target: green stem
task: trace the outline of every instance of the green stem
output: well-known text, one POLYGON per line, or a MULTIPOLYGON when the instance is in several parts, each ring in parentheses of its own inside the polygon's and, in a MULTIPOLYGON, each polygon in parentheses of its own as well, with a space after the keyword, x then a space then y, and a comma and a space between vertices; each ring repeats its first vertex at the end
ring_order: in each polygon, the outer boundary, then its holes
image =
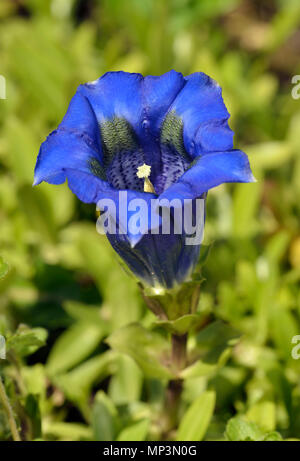
POLYGON ((185 368, 187 357, 186 344, 187 346, 187 334, 183 335, 172 335, 172 361, 175 367, 178 372, 185 368))
MULTIPOLYGON (((179 414, 179 410, 180 402, 183 386, 182 379, 178 378, 169 381, 166 392, 165 407, 166 416, 167 421, 165 431, 166 437, 176 428, 178 424, 179 414)), ((174 367, 178 373, 186 367, 187 352, 186 348, 187 342, 187 334, 181 336, 177 335, 172 335, 172 360, 174 367)))
POLYGON ((8 397, 6 393, 4 385, 2 381, 2 378, 0 376, 0 401, 2 404, 5 412, 7 416, 8 422, 11 432, 14 441, 21 441, 21 439, 18 431, 16 422, 14 417, 12 408, 9 401, 8 397))

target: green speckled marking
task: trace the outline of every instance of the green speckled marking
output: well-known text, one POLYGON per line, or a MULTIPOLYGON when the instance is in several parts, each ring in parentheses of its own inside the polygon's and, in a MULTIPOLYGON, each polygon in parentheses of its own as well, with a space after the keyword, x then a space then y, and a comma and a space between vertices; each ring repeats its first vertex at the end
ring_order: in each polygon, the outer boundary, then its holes
POLYGON ((196 158, 191 162, 187 168, 188 171, 190 169, 197 164, 200 158, 201 157, 198 157, 196 158))
POLYGON ((92 173, 96 176, 103 180, 106 180, 106 175, 104 169, 100 163, 99 162, 99 161, 94 158, 90 159, 89 160, 89 167, 92 173))
POLYGON ((181 118, 173 111, 167 114, 163 122, 161 130, 161 136, 160 140, 162 144, 165 144, 174 147, 177 152, 184 158, 188 159, 188 155, 185 149, 183 139, 183 122, 181 118))
POLYGON ((105 167, 108 166, 116 154, 122 151, 135 151, 138 147, 135 135, 132 126, 123 118, 115 117, 112 119, 104 122, 100 124, 100 131, 101 135, 104 158, 105 167))

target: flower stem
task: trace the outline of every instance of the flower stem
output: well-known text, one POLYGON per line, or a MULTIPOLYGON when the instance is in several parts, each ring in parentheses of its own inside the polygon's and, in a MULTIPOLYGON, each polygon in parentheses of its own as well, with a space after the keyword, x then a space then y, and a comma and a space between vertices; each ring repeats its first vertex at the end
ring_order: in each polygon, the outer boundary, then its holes
MULTIPOLYGON (((165 410, 167 417, 167 421, 165 433, 166 437, 177 427, 178 423, 178 417, 180 402, 181 395, 183 387, 183 383, 181 378, 177 378, 169 381, 166 392, 165 405, 165 410)), ((185 368, 187 356, 186 346, 187 344, 187 334, 181 336, 177 335, 172 335, 172 360, 174 367, 178 373, 184 368, 185 368)))
POLYGON ((185 369, 186 362, 187 356, 186 358, 187 353, 186 349, 187 339, 187 334, 185 334, 180 336, 178 335, 172 335, 172 361, 177 371, 181 371, 184 367, 185 369))
POLYGON ((11 431, 12 437, 14 441, 21 441, 21 439, 18 431, 16 422, 14 417, 12 408, 9 401, 8 397, 6 393, 4 385, 2 381, 2 378, 0 376, 0 402, 1 402, 5 412, 7 416, 9 426, 11 431))

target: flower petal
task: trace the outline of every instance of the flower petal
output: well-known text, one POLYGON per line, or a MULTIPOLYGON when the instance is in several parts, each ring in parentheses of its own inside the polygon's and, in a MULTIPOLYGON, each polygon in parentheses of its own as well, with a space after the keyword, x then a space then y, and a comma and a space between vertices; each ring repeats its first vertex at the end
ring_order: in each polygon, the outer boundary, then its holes
MULTIPOLYGON (((142 75, 123 72, 109 72, 94 82, 81 85, 79 89, 83 96, 87 98, 92 107, 100 126, 109 120, 117 119, 121 120, 125 119, 131 126, 138 138, 138 142, 144 153, 145 163, 152 165, 151 178, 154 178, 158 173, 161 163, 160 151, 158 141, 161 125, 170 106, 178 94, 185 84, 185 80, 181 74, 172 70, 160 76, 149 76, 143 77, 142 75)), ((115 128, 115 137, 119 139, 125 137, 118 131, 118 127, 115 128)))
POLYGON ((115 200, 117 195, 117 191, 106 182, 95 176, 89 172, 80 171, 80 170, 72 168, 64 168, 63 171, 65 176, 68 180, 68 185, 71 190, 82 202, 87 203, 97 203, 100 198, 109 198, 115 200))
POLYGON ((219 85, 212 79, 203 73, 195 73, 185 78, 186 84, 181 91, 170 108, 170 112, 174 112, 183 119, 183 135, 185 148, 190 155, 194 157, 198 155, 202 152, 227 150, 233 147, 232 140, 233 134, 228 125, 227 121, 230 116, 226 108, 222 98, 222 91, 219 85))
POLYGON ((131 125, 139 137, 142 142, 146 134, 158 135, 162 121, 170 106, 178 94, 185 84, 185 80, 181 74, 172 70, 160 76, 148 76, 144 77, 140 74, 123 72, 108 72, 94 82, 84 84, 79 87, 78 91, 87 98, 91 105, 99 123, 105 120, 115 118, 113 117, 125 118, 131 125))
POLYGON ((101 152, 100 132, 97 119, 92 106, 89 101, 88 98, 81 93, 81 86, 79 86, 77 90, 70 103, 66 113, 58 129, 65 131, 76 133, 80 136, 84 134, 89 138, 95 143, 95 147, 101 152))
POLYGON ((232 182, 253 182, 255 179, 251 171, 247 155, 239 150, 233 150, 226 152, 218 152, 205 155, 196 159, 192 167, 184 173, 177 182, 168 189, 158 198, 172 200, 173 198, 188 199, 193 199, 199 197, 210 189, 223 183, 232 182))
POLYGON ((186 245, 184 235, 166 235, 164 234, 154 235, 147 233, 132 249, 125 238, 121 235, 106 235, 114 249, 126 263, 132 272, 149 285, 153 287, 163 287, 169 289, 181 283, 189 277, 196 265, 199 255, 200 249, 200 245, 186 245))
POLYGON ((106 182, 89 173, 87 173, 73 169, 65 169, 64 171, 68 181, 68 185, 72 192, 82 201, 86 203, 96 203, 99 207, 101 199, 107 200, 108 199, 113 201, 116 213, 115 216, 111 215, 110 217, 116 224, 116 231, 122 231, 122 238, 125 238, 130 247, 134 247, 143 237, 146 234, 152 230, 159 227, 161 220, 158 214, 155 214, 154 219, 151 213, 155 213, 157 197, 153 194, 129 190, 116 190, 106 182), (141 218, 137 228, 130 227, 130 220, 137 212, 141 218), (151 200, 155 201, 154 202, 151 210, 151 200), (141 200, 143 208, 140 211, 141 200), (128 205, 131 204, 132 208, 128 205))
POLYGON ((96 81, 81 85, 78 90, 83 96, 87 98, 93 109, 98 123, 117 117, 126 119, 133 127, 137 126, 142 117, 141 89, 141 85, 143 78, 142 74, 120 72, 109 72, 105 74, 96 81))
POLYGON ((161 125, 167 112, 186 82, 181 73, 172 70, 160 76, 148 76, 144 77, 143 88, 143 97, 144 113, 149 121, 151 134, 156 137, 158 136, 161 128, 161 125))
POLYGON ((145 160, 152 166, 151 179, 154 182, 161 172, 164 164, 160 147, 158 141, 160 137, 161 129, 164 120, 169 108, 179 93, 185 85, 185 81, 181 73, 172 70, 160 76, 145 76, 143 84, 143 102, 144 112, 142 142, 142 146, 145 153, 145 160))
POLYGON ((64 169, 69 168, 88 173, 92 173, 104 179, 104 174, 101 162, 100 154, 94 139, 91 139, 84 131, 80 134, 74 131, 65 130, 64 128, 59 128, 50 134, 46 140, 41 146, 35 169, 34 178, 34 186, 44 181, 53 184, 62 184, 66 178, 64 169))

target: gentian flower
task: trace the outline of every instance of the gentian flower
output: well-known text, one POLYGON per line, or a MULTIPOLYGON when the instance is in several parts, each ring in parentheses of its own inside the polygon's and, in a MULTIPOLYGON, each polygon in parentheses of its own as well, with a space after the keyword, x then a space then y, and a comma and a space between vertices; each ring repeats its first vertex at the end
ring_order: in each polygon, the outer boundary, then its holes
MULTIPOLYGON (((253 178, 246 153, 233 148, 233 133, 228 125, 229 114, 223 102, 220 85, 203 73, 195 73, 186 77, 174 70, 160 76, 143 76, 135 73, 109 72, 94 82, 84 84, 79 86, 59 127, 50 134, 40 149, 35 170, 34 186, 44 181, 53 184, 62 184, 67 178, 69 187, 82 202, 95 203, 104 198, 112 198, 118 209, 119 191, 127 191, 128 199, 141 198, 148 204, 154 199, 181 200, 205 197, 208 190, 225 182, 252 182, 253 178)), ((179 235, 172 232, 168 235, 150 234, 150 227, 137 236, 128 232, 124 234, 107 234, 112 246, 130 268, 144 283, 153 287, 171 288, 189 278, 199 257, 200 245, 186 245, 184 233, 179 235)), ((119 227, 124 225, 119 212, 116 219, 119 227)))

